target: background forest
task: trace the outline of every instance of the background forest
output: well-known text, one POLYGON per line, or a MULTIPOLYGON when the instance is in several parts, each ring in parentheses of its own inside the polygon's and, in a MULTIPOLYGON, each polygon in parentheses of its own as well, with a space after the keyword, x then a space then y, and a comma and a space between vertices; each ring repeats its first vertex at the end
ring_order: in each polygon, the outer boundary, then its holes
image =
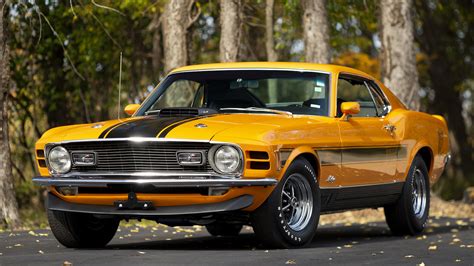
MULTIPOLYGON (((6 140, 11 152, 11 178, 21 215, 36 220, 42 212, 44 191, 32 185, 31 179, 36 173, 34 158, 34 143, 47 129, 62 125, 91 122, 116 118, 119 97, 123 106, 128 103, 139 103, 169 70, 182 65, 226 61, 303 61, 340 64, 360 69, 386 82, 410 106, 429 113, 442 114, 448 121, 454 159, 433 191, 445 199, 460 199, 466 187, 474 185, 473 143, 474 31, 474 2, 470 0, 451 1, 447 0, 332 0, 328 1, 294 0, 124 0, 120 1, 104 0, 24 0, 0 1, 0 7, 3 12, 3 31, 0 40, 10 52, 9 58, 0 57, 2 63, 9 71, 10 82, 0 87, 2 107, 9 128, 6 140), (413 71, 399 78, 391 77, 390 58, 413 55, 413 71), (395 42, 390 46, 388 37, 397 35, 392 26, 398 23, 408 26, 408 33, 400 35, 405 45, 395 42), (118 95, 120 52, 123 56, 122 94, 118 95)), ((6 157, 0 157, 2 166, 7 165, 6 157)), ((1 177, 4 188, 8 179, 1 177)), ((4 170, 0 175, 8 175, 4 170)))

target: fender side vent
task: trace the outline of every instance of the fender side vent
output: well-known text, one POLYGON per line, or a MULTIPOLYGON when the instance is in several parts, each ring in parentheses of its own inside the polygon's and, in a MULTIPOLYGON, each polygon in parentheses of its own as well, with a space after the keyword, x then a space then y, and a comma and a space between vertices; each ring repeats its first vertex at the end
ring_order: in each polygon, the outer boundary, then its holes
POLYGON ((251 169, 262 170, 269 170, 270 168, 270 163, 268 162, 252 161, 250 163, 250 167, 251 169))
POLYGON ((261 151, 250 151, 249 154, 250 159, 255 159, 268 160, 269 158, 269 156, 267 152, 261 151))

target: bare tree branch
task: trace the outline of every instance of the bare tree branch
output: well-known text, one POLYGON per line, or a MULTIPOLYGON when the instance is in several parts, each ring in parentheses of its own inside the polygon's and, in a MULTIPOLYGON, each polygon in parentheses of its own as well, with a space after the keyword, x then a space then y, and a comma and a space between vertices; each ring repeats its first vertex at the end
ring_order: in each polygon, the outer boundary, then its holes
POLYGON ((70 5, 70 8, 75 18, 76 17, 77 17, 76 13, 75 13, 73 5, 73 1, 71 0, 69 1, 70 5))
POLYGON ((98 4, 93 0, 92 0, 91 3, 97 7, 112 11, 113 12, 117 13, 123 16, 127 16, 124 13, 118 10, 111 7, 109 7, 104 5, 98 4))
POLYGON ((189 13, 189 21, 186 27, 186 29, 189 29, 197 20, 201 14, 201 9, 197 4, 196 6, 195 3, 195 1, 190 1, 189 7, 188 11, 189 9, 188 15, 189 13), (191 16, 193 7, 195 5, 196 7, 197 9, 196 14, 193 16, 191 16))

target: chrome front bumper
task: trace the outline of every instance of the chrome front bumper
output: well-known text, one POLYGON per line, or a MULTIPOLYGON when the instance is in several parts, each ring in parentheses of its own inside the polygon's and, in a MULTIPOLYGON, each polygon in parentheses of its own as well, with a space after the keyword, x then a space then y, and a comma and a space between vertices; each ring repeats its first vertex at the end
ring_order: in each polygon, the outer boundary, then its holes
POLYGON ((152 185, 156 187, 236 187, 259 186, 272 186, 278 183, 277 179, 271 178, 253 179, 225 178, 214 176, 202 179, 185 177, 181 178, 171 178, 167 177, 159 178, 140 178, 120 177, 114 178, 93 176, 95 177, 37 177, 33 178, 33 182, 38 185, 45 186, 52 186, 65 187, 69 186, 74 187, 106 187, 109 185, 152 185))

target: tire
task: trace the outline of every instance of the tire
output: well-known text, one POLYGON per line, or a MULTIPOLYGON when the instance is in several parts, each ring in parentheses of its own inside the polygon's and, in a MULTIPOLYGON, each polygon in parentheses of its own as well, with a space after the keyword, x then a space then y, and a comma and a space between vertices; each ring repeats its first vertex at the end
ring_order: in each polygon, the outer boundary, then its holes
POLYGON ((105 246, 112 239, 116 232, 119 225, 119 219, 100 219, 95 217, 91 214, 77 213, 48 210, 48 219, 50 227, 54 235, 59 242, 66 247, 71 248, 100 248, 105 246))
POLYGON ((251 216, 251 222, 255 233, 258 240, 266 246, 273 248, 293 248, 305 246, 311 242, 315 234, 319 222, 320 210, 320 191, 315 172, 310 163, 305 158, 298 158, 290 165, 282 179, 269 197, 251 216), (291 194, 291 187, 295 191, 291 194), (298 212, 300 216, 298 220, 298 212))
POLYGON ((429 216, 430 198, 430 191, 428 171, 424 161, 418 154, 414 159, 408 173, 401 196, 395 204, 387 206, 384 209, 386 221, 391 231, 394 235, 415 235, 421 233, 424 229, 429 216))
POLYGON ((239 235, 239 234, 242 229, 243 225, 241 224, 237 224, 217 223, 207 224, 206 227, 207 231, 213 236, 235 236, 239 235))

